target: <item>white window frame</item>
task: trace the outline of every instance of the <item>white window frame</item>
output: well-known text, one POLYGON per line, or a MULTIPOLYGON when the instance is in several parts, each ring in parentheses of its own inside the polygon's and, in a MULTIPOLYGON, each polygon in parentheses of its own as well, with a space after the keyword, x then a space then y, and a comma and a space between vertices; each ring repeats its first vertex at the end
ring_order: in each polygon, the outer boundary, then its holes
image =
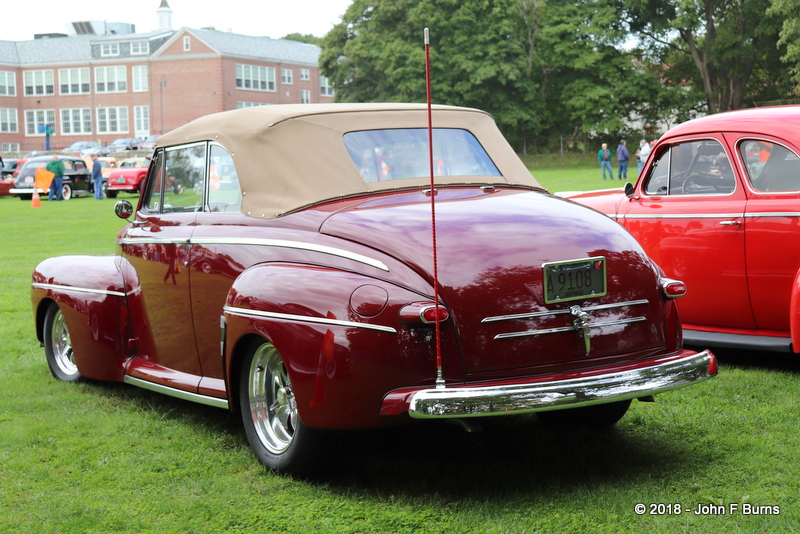
POLYGON ((253 107, 261 106, 266 105, 272 105, 272 104, 264 102, 257 102, 241 101, 237 101, 236 106, 237 109, 253 107))
POLYGON ((237 89, 258 91, 265 92, 276 92, 275 73, 276 68, 263 66, 237 63, 235 67, 235 79, 237 89))
POLYGON ((84 94, 91 94, 91 81, 88 67, 82 68, 59 69, 58 73, 59 77, 59 94, 63 95, 84 94), (79 86, 77 90, 73 91, 75 85, 79 86), (68 87, 65 92, 64 86, 68 87))
POLYGON ((287 85, 293 85, 293 73, 292 69, 286 68, 281 68, 281 80, 282 84, 287 85))
POLYGON ((144 138, 148 137, 150 134, 150 127, 149 106, 145 105, 139 105, 133 107, 134 121, 134 136, 144 138))
POLYGON ((16 86, 16 79, 15 72, 7 71, 0 71, 0 96, 8 96, 13 97, 17 95, 16 86))
POLYGON ((301 104, 307 104, 311 103, 311 91, 307 89, 301 89, 300 94, 301 100, 301 104))
POLYGON ((320 76, 320 92, 321 96, 334 96, 334 91, 330 84, 329 79, 325 76, 320 76))
POLYGON ((191 40, 190 36, 184 36, 183 39, 183 51, 191 51, 191 40))
POLYGON ((11 143, 7 142, 2 142, 4 143, 0 143, 0 151, 7 152, 20 152, 20 144, 15 142, 11 143))
POLYGON ((150 53, 149 45, 149 41, 132 41, 130 44, 130 55, 146 55, 150 53))
POLYGON ((0 133, 19 133, 18 120, 18 113, 16 108, 0 108, 0 133))
POLYGON ((114 57, 120 55, 120 48, 119 43, 101 43, 101 57, 114 57))
POLYGON ((96 109, 97 125, 97 134, 125 134, 129 132, 128 110, 128 106, 112 106, 108 107, 99 107, 96 109))
POLYGON ((306 68, 301 68, 300 71, 300 80, 303 81, 309 81, 310 79, 310 70, 306 68))
POLYGON ((60 132, 63 136, 92 134, 92 112, 91 108, 62 108, 60 111, 60 132))
POLYGON ((135 65, 131 67, 132 87, 132 92, 144 92, 148 91, 148 78, 147 65, 135 65))
POLYGON ((127 92, 127 70, 125 66, 108 66, 106 67, 95 67, 95 92, 99 94, 116 93, 123 93, 127 92), (108 85, 114 83, 114 90, 108 90, 108 85), (103 84, 103 89, 100 88, 100 84, 103 84))
POLYGON ((44 137, 47 133, 43 131, 39 132, 39 126, 50 124, 55 128, 55 109, 37 109, 33 110, 25 110, 25 119, 26 123, 25 128, 25 137, 44 137))
POLYGON ((24 89, 26 97, 46 96, 55 94, 54 75, 53 69, 46 69, 44 70, 33 70, 23 71, 24 89), (37 92, 37 88, 41 88, 41 92, 37 92), (31 90, 29 94, 29 87, 31 90))

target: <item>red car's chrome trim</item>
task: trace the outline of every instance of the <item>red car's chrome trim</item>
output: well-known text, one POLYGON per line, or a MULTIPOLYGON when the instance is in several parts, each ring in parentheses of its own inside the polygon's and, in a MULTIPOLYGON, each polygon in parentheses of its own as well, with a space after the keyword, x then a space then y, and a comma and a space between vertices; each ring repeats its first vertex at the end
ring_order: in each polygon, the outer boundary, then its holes
POLYGON ((248 245, 287 248, 304 250, 332 255, 348 259, 374 267, 388 272, 389 268, 382 261, 366 256, 345 250, 327 246, 295 241, 272 239, 244 238, 195 238, 163 239, 148 237, 140 237, 136 238, 127 237, 116 240, 118 244, 168 244, 229 245, 248 245))
POLYGON ((643 397, 679 388, 710 378, 716 374, 716 358, 710 351, 696 352, 685 350, 679 355, 651 360, 651 365, 568 379, 498 385, 477 385, 398 391, 386 395, 380 413, 386 415, 407 412, 412 418, 423 419, 480 417, 566 409, 643 397))
POLYGON ((136 386, 145 389, 177 398, 201 404, 225 409, 229 409, 229 404, 226 399, 199 394, 159 384, 127 375, 123 379, 124 383, 136 386))
MULTIPOLYGON (((521 320, 564 314, 568 315, 572 312, 568 309, 550 310, 543 312, 537 312, 509 315, 488 317, 483 319, 480 323, 487 323, 514 320, 521 320)), ((649 304, 648 299, 640 299, 638 300, 607 304, 581 307, 582 311, 594 311, 628 306, 643 305, 649 304)))
POLYGON ((660 213, 658 214, 619 214, 617 217, 621 219, 680 219, 691 218, 708 219, 745 217, 746 215, 742 213, 726 213, 710 214, 706 213, 702 214, 693 213, 677 214, 670 214, 660 213))
MULTIPOLYGON (((567 327, 559 327, 547 329, 533 330, 497 334, 493 339, 498 340, 512 338, 524 337, 563 332, 575 332, 576 328, 572 325, 567 327)), ((594 328, 632 323, 644 321, 648 320, 644 315, 631 318, 610 321, 596 322, 586 322, 585 325, 590 328, 594 328)))
POLYGON ((127 293, 123 292, 90 288, 86 288, 54 284, 38 283, 33 283, 30 285, 34 288, 45 289, 49 289, 57 291, 68 291, 86 293, 99 294, 123 297, 127 296, 127 293))
POLYGON ((226 312, 233 315, 285 320, 310 323, 365 329, 396 334, 397 330, 391 327, 366 323, 361 323, 331 319, 324 317, 314 317, 263 311, 226 306, 222 309, 226 312))

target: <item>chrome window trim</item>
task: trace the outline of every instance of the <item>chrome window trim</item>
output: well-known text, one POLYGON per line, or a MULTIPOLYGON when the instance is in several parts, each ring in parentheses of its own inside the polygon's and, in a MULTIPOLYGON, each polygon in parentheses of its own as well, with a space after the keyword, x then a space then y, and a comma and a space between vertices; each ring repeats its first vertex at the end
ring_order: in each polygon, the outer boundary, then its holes
POLYGON ((127 375, 125 375, 122 380, 128 384, 159 393, 201 404, 219 408, 228 409, 229 404, 227 399, 212 397, 174 388, 127 375))
MULTIPOLYGON (((642 183, 641 190, 641 194, 649 199, 664 198, 674 198, 725 197, 734 195, 739 188, 738 181, 734 172, 734 180, 735 188, 729 193, 711 193, 707 194, 703 193, 691 194, 669 194, 672 178, 672 150, 675 146, 687 143, 707 141, 715 141, 722 147, 731 165, 732 171, 734 167, 733 161, 738 162, 738 158, 732 158, 728 151, 727 143, 713 136, 707 137, 699 137, 680 139, 675 139, 668 141, 669 160, 668 165, 667 193, 656 194, 646 192, 645 188, 650 177, 648 174, 642 183)), ((652 164, 649 170, 652 174, 653 167, 652 164)))
POLYGON ((773 144, 779 145, 795 155, 796 157, 800 158, 797 153, 783 142, 776 141, 772 139, 750 135, 742 135, 732 143, 738 156, 737 161, 739 165, 741 174, 744 179, 745 184, 750 192, 757 195, 796 195, 800 193, 800 190, 786 191, 777 191, 773 192, 761 191, 754 188, 752 182, 747 166, 742 157, 740 146, 743 142, 750 141, 762 141, 773 144))
POLYGON ((126 297, 127 293, 123 292, 90 288, 76 287, 57 284, 33 283, 30 285, 35 288, 44 289, 49 289, 57 291, 67 291, 114 296, 121 297, 126 297))
MULTIPOLYGON (((481 323, 485 323, 498 322, 510 320, 521 320, 553 315, 559 315, 563 314, 568 315, 571 313, 570 309, 561 309, 542 312, 537 312, 499 316, 495 316, 484 318, 481 323)), ((583 307, 582 308, 583 311, 593 311, 623 307, 649 304, 649 300, 645 299, 637 300, 583 307)))
POLYGON ((263 311, 227 306, 223 308, 224 312, 234 315, 285 320, 308 323, 364 329, 396 334, 397 330, 391 327, 386 326, 331 319, 324 317, 314 317, 263 311))
POLYGON ((492 386, 454 387, 422 389, 409 394, 408 414, 414 419, 438 419, 495 416, 580 407, 643 397, 679 388, 711 378, 709 367, 715 358, 708 350, 642 368, 558 381, 492 386))

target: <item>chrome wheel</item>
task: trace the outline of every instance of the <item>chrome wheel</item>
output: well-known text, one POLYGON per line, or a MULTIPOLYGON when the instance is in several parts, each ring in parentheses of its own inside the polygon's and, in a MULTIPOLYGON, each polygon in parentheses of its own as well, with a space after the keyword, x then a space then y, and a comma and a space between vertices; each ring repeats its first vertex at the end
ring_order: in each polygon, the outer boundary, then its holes
POLYGON ((53 304, 48 310, 45 316, 44 329, 44 335, 45 351, 49 367, 54 377, 66 381, 77 381, 83 378, 75 362, 70 336, 64 316, 59 307, 53 304))
POLYGON ((259 440, 270 453, 278 454, 287 450, 292 443, 297 427, 298 416, 297 407, 292 388, 283 360, 271 344, 264 344, 257 349, 252 359, 249 374, 248 394, 250 402, 250 414, 259 440))

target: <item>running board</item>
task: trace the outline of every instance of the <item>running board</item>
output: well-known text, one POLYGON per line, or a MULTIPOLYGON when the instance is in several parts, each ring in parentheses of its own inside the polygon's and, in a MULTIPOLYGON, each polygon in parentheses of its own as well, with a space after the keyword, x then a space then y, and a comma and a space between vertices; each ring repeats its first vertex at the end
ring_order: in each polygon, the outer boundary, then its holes
POLYGON ((229 405, 228 400, 216 397, 212 397, 170 387, 126 375, 123 379, 124 383, 128 384, 159 393, 196 403, 224 409, 228 409, 229 405))

